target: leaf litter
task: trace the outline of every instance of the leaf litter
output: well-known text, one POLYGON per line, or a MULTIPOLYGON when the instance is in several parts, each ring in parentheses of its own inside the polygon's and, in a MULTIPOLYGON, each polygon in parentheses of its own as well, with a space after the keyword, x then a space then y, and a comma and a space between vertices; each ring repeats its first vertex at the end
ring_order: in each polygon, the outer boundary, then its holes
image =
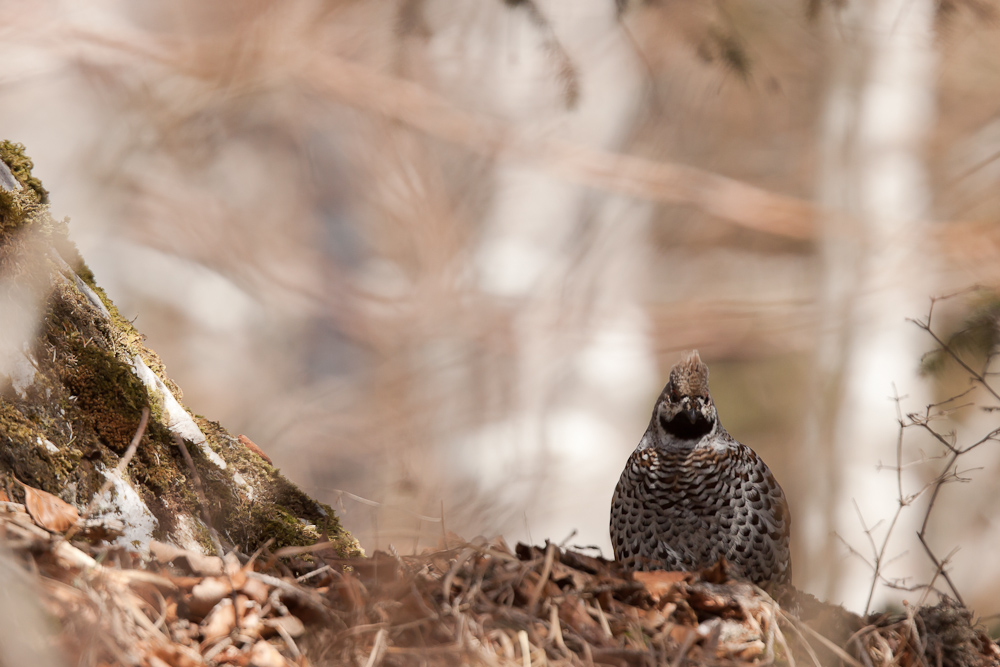
POLYGON ((15 479, 23 487, 25 496, 24 507, 38 525, 52 532, 64 532, 76 524, 79 518, 79 511, 72 505, 45 491, 27 485, 15 479))
POLYGON ((850 665, 854 667, 1000 665, 999 647, 972 623, 971 613, 946 599, 937 605, 864 619, 792 589, 776 593, 781 603, 754 585, 732 580, 724 562, 700 573, 625 573, 613 562, 549 544, 543 547, 520 544, 512 551, 502 540, 465 542, 453 536, 440 549, 410 556, 379 552, 366 559, 338 560, 325 543, 246 556, 234 551, 218 558, 154 541, 147 560, 81 532, 72 543, 46 529, 24 505, 0 502, 0 531, 8 548, 36 582, 44 609, 57 620, 57 642, 70 664, 192 667, 202 665, 281 667, 292 665, 423 665, 456 664, 531 667, 546 665, 850 665))

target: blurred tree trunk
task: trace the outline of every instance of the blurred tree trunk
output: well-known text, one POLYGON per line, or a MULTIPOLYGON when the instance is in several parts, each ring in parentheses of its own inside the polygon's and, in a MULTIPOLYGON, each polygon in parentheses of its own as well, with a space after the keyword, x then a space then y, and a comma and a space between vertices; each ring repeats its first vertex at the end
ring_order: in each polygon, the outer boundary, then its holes
MULTIPOLYGON (((916 372, 923 343, 919 331, 904 319, 921 316, 927 309, 927 295, 934 293, 934 257, 926 256, 925 235, 931 200, 922 152, 935 116, 935 84, 934 3, 930 0, 849 1, 841 10, 827 16, 831 68, 822 125, 819 197, 829 212, 822 231, 821 254, 824 265, 819 336, 815 368, 817 387, 804 468, 813 479, 812 504, 797 525, 813 566, 797 583, 857 609, 865 605, 872 571, 858 558, 849 556, 837 536, 868 557, 870 550, 854 502, 869 527, 890 517, 896 506, 896 480, 886 472, 878 475, 877 464, 894 465, 897 430, 893 385, 914 409, 924 407, 930 392, 916 372)), ((920 558, 919 547, 911 548, 906 573, 913 575, 920 558)), ((897 526, 897 535, 913 536, 911 526, 897 526)))
MULTIPOLYGON (((465 481, 449 500, 448 529, 471 534, 504 534, 510 539, 562 539, 577 516, 606 517, 579 527, 577 542, 610 548, 606 519, 617 474, 629 452, 620 445, 639 439, 629 408, 646 402, 635 397, 655 396, 658 384, 643 302, 650 205, 561 180, 544 168, 498 163, 479 186, 490 194, 480 216, 484 223, 473 245, 474 303, 488 303, 496 319, 489 342, 452 340, 448 358, 470 355, 469 364, 441 378, 440 395, 464 397, 466 411, 477 418, 456 434, 454 409, 442 412, 433 440, 441 443, 423 479, 450 469, 465 481), (521 507, 539 508, 525 516, 521 507)), ((452 3, 429 1, 413 4, 428 37, 408 63, 424 57, 424 74, 432 86, 460 106, 507 121, 522 133, 615 152, 626 142, 641 98, 642 76, 637 56, 618 22, 614 3, 598 0, 580 2, 470 3, 457 10, 452 3)), ((384 535, 392 532, 389 519, 378 520, 384 535)), ((428 488, 440 498, 440 488, 430 483, 428 488)), ((395 505, 413 501, 396 497, 395 505)))

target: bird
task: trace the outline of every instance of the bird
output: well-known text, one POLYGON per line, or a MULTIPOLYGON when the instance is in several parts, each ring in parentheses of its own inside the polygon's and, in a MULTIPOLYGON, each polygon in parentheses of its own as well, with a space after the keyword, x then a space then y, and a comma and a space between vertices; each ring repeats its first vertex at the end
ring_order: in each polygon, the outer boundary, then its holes
POLYGON ((791 518, 785 494, 765 462, 751 448, 735 440, 722 425, 708 387, 708 369, 694 349, 672 368, 666 385, 655 404, 649 426, 625 465, 611 502, 610 532, 615 558, 629 571, 665 570, 692 571, 707 569, 725 557, 733 575, 765 588, 790 584, 792 572, 789 545, 791 518))

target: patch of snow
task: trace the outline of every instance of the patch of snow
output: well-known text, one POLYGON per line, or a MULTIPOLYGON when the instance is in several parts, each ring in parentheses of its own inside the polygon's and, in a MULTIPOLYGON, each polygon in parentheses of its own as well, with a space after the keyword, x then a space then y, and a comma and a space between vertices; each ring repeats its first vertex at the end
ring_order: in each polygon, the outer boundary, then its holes
POLYGON ((4 191, 11 192, 21 190, 21 185, 13 175, 8 166, 4 163, 0 162, 0 186, 4 191))
POLYGON ((48 451, 52 453, 56 453, 59 451, 57 446, 53 443, 47 439, 42 439, 41 437, 37 437, 36 439, 39 446, 44 446, 48 451))
POLYGON ((50 251, 51 257, 59 264, 63 272, 72 276, 77 289, 100 311, 103 317, 107 320, 111 319, 110 313, 100 298, 76 273, 53 247, 50 251))
POLYGON ((255 499, 255 490, 249 484, 245 479, 239 472, 235 472, 233 476, 233 480, 240 486, 245 489, 248 499, 252 501, 255 499))
POLYGON ((186 410, 182 407, 159 377, 149 368, 137 354, 133 361, 133 367, 137 375, 149 391, 158 393, 162 398, 168 421, 167 426, 170 431, 199 446, 206 457, 223 470, 227 469, 227 464, 220 456, 210 448, 205 437, 186 410))
POLYGON ((114 544, 139 551, 145 555, 158 523, 151 513, 148 507, 130 484, 118 474, 116 470, 109 471, 101 466, 98 471, 112 482, 112 488, 98 499, 97 504, 98 512, 105 516, 110 516, 121 521, 124 525, 123 535, 115 540, 114 544))
POLYGON ((196 517, 186 514, 182 514, 177 517, 175 530, 171 533, 171 538, 174 543, 181 548, 200 553, 205 553, 204 549, 196 537, 197 534, 204 532, 208 527, 196 517))
POLYGON ((110 313, 98 295, 75 273, 72 274, 77 287, 100 312, 105 319, 110 320, 111 318, 110 313))

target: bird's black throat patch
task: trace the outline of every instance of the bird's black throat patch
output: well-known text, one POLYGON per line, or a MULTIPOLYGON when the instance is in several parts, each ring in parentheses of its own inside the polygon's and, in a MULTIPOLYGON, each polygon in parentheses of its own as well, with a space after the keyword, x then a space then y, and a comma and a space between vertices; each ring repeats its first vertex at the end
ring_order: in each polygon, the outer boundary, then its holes
POLYGON ((665 432, 681 440, 697 440, 708 434, 712 429, 712 422, 700 414, 696 414, 695 419, 693 423, 684 413, 680 413, 669 420, 666 416, 661 416, 660 422, 665 432))

